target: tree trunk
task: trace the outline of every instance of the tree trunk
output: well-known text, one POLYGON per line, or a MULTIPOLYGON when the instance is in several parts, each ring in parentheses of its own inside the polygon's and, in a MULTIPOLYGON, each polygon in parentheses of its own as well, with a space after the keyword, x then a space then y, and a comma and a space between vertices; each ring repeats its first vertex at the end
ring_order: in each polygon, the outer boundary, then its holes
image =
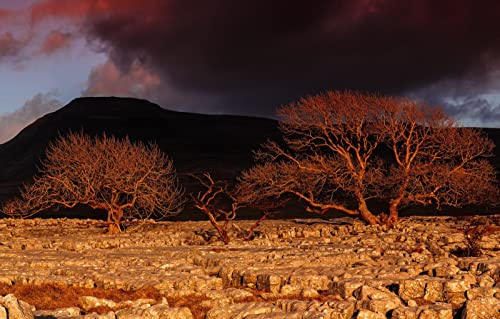
POLYGON ((227 245, 230 241, 229 237, 225 228, 222 227, 216 220, 212 213, 208 212, 205 213, 209 216, 209 220, 212 225, 217 231, 224 244, 227 245))
POLYGON ((379 218, 371 213, 363 199, 359 205, 359 212, 363 219, 371 225, 376 225, 381 223, 379 218))
POLYGON ((248 235, 244 238, 245 241, 249 241, 253 239, 254 235, 254 230, 266 219, 269 214, 270 213, 266 211, 264 212, 263 212, 261 216, 249 229, 248 235))
POLYGON ((108 233, 111 234, 117 234, 121 233, 121 220, 123 216, 123 212, 119 209, 111 209, 108 213, 108 233))
POLYGON ((376 225, 381 223, 379 218, 372 214, 369 209, 363 195, 359 190, 355 193, 358 200, 358 210, 363 219, 371 225, 376 225))
POLYGON ((409 182, 409 175, 407 171, 405 177, 405 178, 400 187, 398 192, 399 192, 398 196, 390 201, 389 214, 389 215, 385 223, 388 227, 393 227, 398 221, 398 217, 399 215, 398 210, 399 206, 403 200, 405 191, 408 186, 409 182))
POLYGON ((399 197, 398 199, 392 200, 390 203, 389 214, 388 218, 385 223, 388 227, 393 227, 398 221, 398 208, 401 201, 401 200, 399 197))

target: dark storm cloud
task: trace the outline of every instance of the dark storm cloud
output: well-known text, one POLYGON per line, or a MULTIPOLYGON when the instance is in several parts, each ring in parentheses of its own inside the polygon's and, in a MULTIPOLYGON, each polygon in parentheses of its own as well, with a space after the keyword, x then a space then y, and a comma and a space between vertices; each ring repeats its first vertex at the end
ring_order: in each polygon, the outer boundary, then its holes
MULTIPOLYGON (((88 22, 90 34, 106 44, 114 60, 125 68, 137 57, 156 67, 171 85, 190 94, 209 93, 224 97, 224 107, 230 110, 255 106, 272 113, 275 106, 305 94, 325 89, 354 89, 395 93, 422 86, 445 77, 460 77, 474 68, 480 66, 481 59, 489 55, 497 56, 500 48, 500 28, 496 25, 500 19, 500 3, 493 1, 474 2, 470 1, 330 1, 240 1, 226 0, 204 1, 159 1, 129 1, 117 11, 91 16, 88 22)), ((118 2, 110 1, 111 6, 119 6, 118 2)))
MULTIPOLYGON (((305 1, 279 0, 221 0, 201 1, 179 0, 45 0, 33 8, 33 20, 42 19, 47 15, 85 16, 84 29, 90 41, 108 52, 113 61, 125 74, 134 63, 146 65, 160 75, 162 84, 181 101, 204 105, 216 104, 212 110, 253 114, 273 114, 275 107, 305 94, 313 94, 324 89, 351 89, 396 94, 423 87, 446 78, 461 79, 487 65, 490 59, 499 57, 500 47, 500 1, 368 0, 327 0, 305 1)), ((170 93, 164 93, 163 106, 171 107, 170 93)))
POLYGON ((470 72, 462 79, 448 79, 442 80, 425 87, 406 93, 411 97, 425 101, 431 105, 437 105, 441 106, 452 116, 467 126, 475 126, 500 127, 500 93, 499 89, 500 79, 500 69, 491 69, 489 70, 483 70, 480 74, 476 72, 470 72))
POLYGON ((498 127, 500 122, 500 103, 493 103, 483 98, 471 97, 460 103, 456 104, 447 102, 443 102, 443 107, 448 113, 456 118, 462 119, 463 124, 467 126, 477 126, 479 125, 487 127, 498 127))

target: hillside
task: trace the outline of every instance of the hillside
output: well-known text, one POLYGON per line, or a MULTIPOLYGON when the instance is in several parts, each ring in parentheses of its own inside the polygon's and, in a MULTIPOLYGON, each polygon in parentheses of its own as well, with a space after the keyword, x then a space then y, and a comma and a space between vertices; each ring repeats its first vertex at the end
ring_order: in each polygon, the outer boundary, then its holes
POLYGON ((157 105, 144 100, 128 98, 105 97, 107 98, 78 98, 59 110, 44 116, 21 131, 15 138, 0 146, 0 202, 16 191, 21 183, 29 180, 34 174, 48 144, 59 135, 71 131, 82 131, 89 134, 110 134, 120 137, 129 136, 131 140, 138 140, 157 143, 161 149, 172 157, 179 173, 210 171, 219 178, 227 178, 234 177, 238 171, 250 165, 252 161, 252 151, 268 138, 279 138, 275 120, 238 116, 191 114, 166 110, 157 105))

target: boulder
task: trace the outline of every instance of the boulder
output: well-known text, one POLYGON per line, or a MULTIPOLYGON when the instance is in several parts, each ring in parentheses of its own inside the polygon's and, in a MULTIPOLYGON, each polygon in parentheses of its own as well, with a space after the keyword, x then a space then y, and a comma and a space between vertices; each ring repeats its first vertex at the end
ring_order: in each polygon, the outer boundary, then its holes
POLYGON ((0 319, 7 319, 7 313, 6 309, 2 306, 0 306, 0 319))
POLYGON ((410 279, 402 280, 399 286, 399 295, 402 299, 406 301, 414 299, 423 298, 425 294, 426 280, 423 278, 418 278, 414 279, 410 279))
POLYGON ((500 318, 500 300, 494 297, 481 297, 476 299, 467 301, 465 305, 464 309, 462 313, 462 319, 496 319, 500 318))
POLYGON ((34 319, 34 315, 31 309, 31 306, 25 302, 17 299, 14 295, 10 294, 4 297, 0 297, 0 304, 6 311, 8 315, 8 319, 34 319))
POLYGON ((444 300, 444 296, 443 291, 444 280, 440 278, 428 278, 430 279, 426 282, 425 291, 423 298, 428 301, 433 302, 442 301, 444 300))

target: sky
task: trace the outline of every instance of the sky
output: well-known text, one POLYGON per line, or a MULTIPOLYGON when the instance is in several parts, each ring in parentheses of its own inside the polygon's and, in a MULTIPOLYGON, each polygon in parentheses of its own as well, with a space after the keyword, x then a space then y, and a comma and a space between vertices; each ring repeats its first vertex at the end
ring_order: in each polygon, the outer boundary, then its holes
POLYGON ((448 113, 466 126, 500 127, 500 2, 496 0, 406 0, 315 0, 311 1, 275 0, 0 0, 0 143, 5 142, 38 117, 56 110, 79 96, 130 96, 148 99, 168 109, 194 112, 236 114, 273 117, 277 108, 306 95, 313 95, 325 90, 353 90, 408 97, 445 108, 448 113))

